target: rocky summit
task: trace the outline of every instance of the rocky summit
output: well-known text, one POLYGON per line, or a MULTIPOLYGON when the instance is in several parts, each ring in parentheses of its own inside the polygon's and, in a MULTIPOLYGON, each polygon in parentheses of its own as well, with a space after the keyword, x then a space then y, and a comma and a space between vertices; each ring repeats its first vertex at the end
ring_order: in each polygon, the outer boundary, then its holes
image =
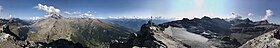
POLYGON ((150 21, 146 24, 142 25, 141 30, 138 32, 131 34, 128 40, 124 43, 117 43, 112 45, 113 48, 137 48, 135 47, 140 48, 144 47, 153 48, 180 48, 191 47, 187 45, 186 45, 180 41, 178 40, 174 40, 174 38, 164 33, 163 32, 160 28, 150 21))
POLYGON ((275 29, 270 31, 269 32, 259 36, 246 42, 246 43, 239 47, 240 48, 279 48, 280 47, 279 43, 280 45, 279 41, 280 42, 279 38, 280 40, 280 36, 279 31, 280 33, 279 29, 275 29))

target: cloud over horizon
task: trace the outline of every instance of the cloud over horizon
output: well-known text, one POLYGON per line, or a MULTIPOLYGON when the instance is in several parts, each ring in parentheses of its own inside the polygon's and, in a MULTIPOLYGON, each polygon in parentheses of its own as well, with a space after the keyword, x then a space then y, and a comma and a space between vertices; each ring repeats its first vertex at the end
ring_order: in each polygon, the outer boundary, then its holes
POLYGON ((268 9, 267 11, 266 9, 266 15, 260 20, 267 20, 269 16, 270 17, 274 15, 274 14, 272 10, 268 9))
POLYGON ((0 12, 2 12, 3 8, 0 4, 0 12))
POLYGON ((3 10, 3 8, 0 4, 0 17, 2 12, 3 10))
POLYGON ((230 18, 231 19, 241 19, 242 17, 238 14, 234 12, 232 12, 230 18))
POLYGON ((39 10, 41 10, 47 13, 48 14, 59 14, 60 12, 60 10, 52 6, 43 5, 39 3, 37 6, 35 6, 33 7, 39 10))
POLYGON ((248 16, 254 16, 254 14, 252 13, 248 13, 248 16))
POLYGON ((33 20, 37 20, 42 18, 43 17, 34 16, 36 17, 32 17, 29 19, 33 20))
MULTIPOLYGON (((92 12, 91 11, 83 12, 74 11, 76 12, 70 12, 66 11, 66 12, 63 13, 67 15, 72 15, 70 16, 74 15, 82 17, 88 17, 93 16, 92 12)), ((95 12, 94 11, 94 13, 95 13, 95 12)))
POLYGON ((63 12, 67 15, 71 15, 80 14, 82 13, 77 11, 75 12, 71 12, 65 11, 67 12, 63 12))

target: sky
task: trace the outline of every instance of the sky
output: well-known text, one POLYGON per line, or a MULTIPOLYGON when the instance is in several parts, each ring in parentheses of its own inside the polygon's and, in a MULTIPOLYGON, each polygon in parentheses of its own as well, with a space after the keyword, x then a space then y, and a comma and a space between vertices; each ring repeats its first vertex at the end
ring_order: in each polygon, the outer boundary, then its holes
POLYGON ((237 16, 241 16, 243 18, 249 18, 254 21, 267 20, 271 22, 279 24, 280 23, 278 14, 280 14, 280 9, 279 5, 280 0, 0 0, 0 17, 7 18, 10 16, 27 19, 37 17, 43 17, 49 14, 53 13, 60 14, 65 17, 75 17, 88 16, 98 18, 104 18, 109 17, 113 18, 126 17, 138 17, 147 18, 151 16, 160 16, 164 18, 179 18, 177 19, 186 18, 196 18, 194 17, 200 18, 204 16, 224 18, 233 18, 237 16), (38 5, 40 4, 41 6, 38 5), (52 10, 50 11, 47 10, 52 10))

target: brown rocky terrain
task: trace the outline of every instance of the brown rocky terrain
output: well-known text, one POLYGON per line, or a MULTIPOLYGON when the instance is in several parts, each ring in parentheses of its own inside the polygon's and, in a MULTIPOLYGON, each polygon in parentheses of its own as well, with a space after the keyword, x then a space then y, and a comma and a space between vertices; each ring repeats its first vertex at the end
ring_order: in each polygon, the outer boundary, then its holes
POLYGON ((278 33, 280 33, 279 29, 275 29, 273 30, 268 32, 257 37, 246 42, 246 43, 239 47, 240 48, 279 48, 280 46, 280 42, 279 37, 280 39, 280 34, 278 33))
POLYGON ((130 29, 117 25, 110 23, 101 21, 97 19, 83 18, 64 18, 63 16, 59 15, 52 15, 52 16, 37 21, 36 23, 27 25, 18 24, 17 22, 6 20, 2 20, 5 21, 2 26, 3 30, 1 36, 2 34, 3 42, 5 42, 6 43, 1 43, 0 46, 6 47, 10 46, 11 48, 16 47, 71 47, 69 48, 76 47, 101 47, 101 48, 105 47, 109 47, 109 46, 114 40, 118 40, 122 39, 132 32, 130 29))

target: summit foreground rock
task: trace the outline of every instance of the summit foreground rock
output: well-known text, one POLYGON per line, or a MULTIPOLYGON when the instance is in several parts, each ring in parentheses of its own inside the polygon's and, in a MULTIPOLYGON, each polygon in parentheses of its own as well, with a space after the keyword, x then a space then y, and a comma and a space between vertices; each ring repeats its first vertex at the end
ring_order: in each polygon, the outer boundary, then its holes
POLYGON ((274 30, 273 30, 269 32, 255 38, 248 41, 240 47, 238 48, 279 48, 280 46, 280 36, 279 32, 280 34, 280 29, 276 29, 274 30))

